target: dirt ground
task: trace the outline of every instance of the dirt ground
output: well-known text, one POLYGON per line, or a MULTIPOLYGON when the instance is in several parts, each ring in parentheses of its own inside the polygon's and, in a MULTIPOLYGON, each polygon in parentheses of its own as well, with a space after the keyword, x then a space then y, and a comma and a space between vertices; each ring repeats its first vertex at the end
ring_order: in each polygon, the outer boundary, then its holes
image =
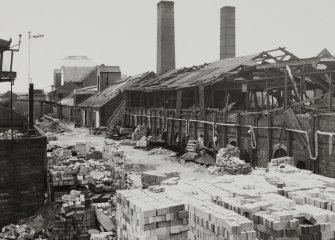
MULTIPOLYGON (((131 178, 133 179, 136 186, 140 183, 140 174, 138 173, 148 170, 169 171, 179 171, 181 179, 197 178, 200 179, 208 179, 213 177, 213 175, 209 174, 206 168, 195 163, 189 163, 191 162, 185 164, 179 163, 177 157, 168 157, 173 152, 167 151, 161 154, 149 154, 151 152, 140 149, 136 149, 132 146, 120 145, 120 149, 124 151, 127 159, 126 164, 130 165, 129 169, 135 171, 131 171, 131 178)), ((75 128, 71 125, 70 127, 72 131, 67 133, 57 134, 58 138, 58 142, 62 145, 71 145, 77 142, 81 141, 85 141, 89 142, 91 146, 93 146, 98 150, 102 150, 104 143, 104 136, 98 135, 89 135, 89 130, 86 128, 75 128)))

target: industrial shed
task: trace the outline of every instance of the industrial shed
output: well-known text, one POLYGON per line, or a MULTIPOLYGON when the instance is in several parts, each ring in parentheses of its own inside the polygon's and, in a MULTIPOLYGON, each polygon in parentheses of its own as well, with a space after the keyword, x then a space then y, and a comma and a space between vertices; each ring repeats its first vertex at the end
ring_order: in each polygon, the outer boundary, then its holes
POLYGON ((334 93, 333 76, 335 69, 335 62, 334 57, 320 54, 316 57, 301 59, 283 48, 279 48, 246 56, 222 59, 213 63, 168 71, 152 79, 135 84, 127 90, 126 117, 126 126, 133 126, 140 123, 149 127, 151 135, 160 135, 165 136, 165 141, 172 145, 181 144, 177 139, 197 139, 199 135, 203 135, 206 144, 211 143, 216 135, 218 147, 225 147, 228 143, 238 146, 247 160, 254 166, 261 166, 266 167, 268 162, 271 158, 286 155, 293 156, 296 160, 296 164, 302 167, 324 175, 334 177, 335 169, 330 169, 334 163, 334 145, 332 140, 334 129, 335 115, 333 111, 334 93))
POLYGON ((77 106, 81 108, 81 123, 83 126, 94 127, 106 126, 110 126, 116 123, 120 118, 121 114, 125 109, 125 97, 123 93, 124 89, 128 88, 132 86, 136 83, 138 83, 157 76, 152 72, 146 72, 141 74, 136 75, 117 82, 104 90, 92 96, 77 106))

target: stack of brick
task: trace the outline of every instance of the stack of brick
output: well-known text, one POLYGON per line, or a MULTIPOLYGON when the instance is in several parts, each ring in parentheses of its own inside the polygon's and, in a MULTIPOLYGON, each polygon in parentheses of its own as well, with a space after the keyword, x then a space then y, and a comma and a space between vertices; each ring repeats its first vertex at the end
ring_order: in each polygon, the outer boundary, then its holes
POLYGON ((174 199, 164 192, 165 187, 160 187, 151 187, 150 190, 143 190, 121 191, 117 193, 117 210, 116 215, 118 226, 118 239, 139 240, 168 239, 183 240, 187 240, 187 231, 189 230, 188 219, 188 212, 185 208, 185 204, 179 199, 174 199))
POLYGON ((216 239, 220 240, 229 239, 233 240, 235 239, 256 240, 256 233, 253 222, 238 214, 232 211, 223 208, 212 203, 205 203, 197 204, 191 203, 188 204, 189 218, 190 231, 188 233, 188 240, 207 239, 216 239))
POLYGON ((170 178, 179 178, 180 175, 179 172, 168 172, 152 171, 148 171, 141 174, 141 178, 142 188, 144 189, 149 187, 150 186, 160 185, 161 183, 162 182, 170 178))
POLYGON ((54 226, 53 231, 53 238, 58 240, 73 239, 79 239, 83 240, 85 239, 89 239, 89 235, 87 231, 87 227, 93 227, 94 213, 90 208, 87 212, 85 205, 85 196, 79 191, 71 191, 71 193, 62 197, 63 202, 60 213, 55 218, 54 226))
POLYGON ((52 156, 56 161, 57 162, 62 160, 69 159, 72 157, 72 151, 66 148, 54 148, 52 152, 52 156))
POLYGON ((53 166, 49 169, 49 173, 51 182, 50 184, 53 186, 76 185, 84 185, 89 184, 92 180, 92 178, 90 174, 90 168, 87 164, 83 164, 75 163, 76 164, 64 165, 59 165, 53 166))
POLYGON ((75 146, 75 150, 77 153, 77 157, 82 158, 86 158, 87 152, 87 146, 86 142, 76 142, 75 146))

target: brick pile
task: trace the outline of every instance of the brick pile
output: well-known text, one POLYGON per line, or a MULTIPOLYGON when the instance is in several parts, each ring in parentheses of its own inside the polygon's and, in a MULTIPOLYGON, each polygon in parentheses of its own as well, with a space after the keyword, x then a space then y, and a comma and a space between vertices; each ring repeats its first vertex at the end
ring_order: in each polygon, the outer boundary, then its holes
POLYGON ((247 163, 239 158, 240 156, 240 150, 236 147, 230 146, 232 147, 225 148, 221 148, 218 153, 216 159, 216 166, 223 169, 224 170, 234 174, 247 174, 251 172, 252 168, 249 163, 247 163))
MULTIPOLYGON (((179 181, 177 185, 165 186, 152 186, 145 190, 118 191, 117 217, 118 221, 119 239, 169 239, 173 239, 171 224, 166 223, 167 218, 153 218, 168 210, 165 203, 169 204, 169 211, 173 204, 180 206, 184 204, 184 210, 189 212, 188 224, 179 222, 178 226, 184 230, 189 227, 187 239, 191 240, 200 239, 231 239, 246 240, 253 239, 278 240, 335 240, 335 179, 325 177, 313 174, 309 171, 295 168, 292 164, 293 160, 287 158, 272 160, 272 166, 266 171, 262 169, 256 170, 250 175, 223 176, 205 180, 190 179, 179 181), (163 223, 154 225, 150 219, 160 219, 163 223)), ((185 235, 181 234, 180 239, 185 239, 185 235)))
POLYGON ((224 209, 221 207, 212 203, 202 203, 201 204, 193 203, 188 204, 189 218, 190 231, 188 233, 188 240, 206 239, 210 239, 225 240, 223 239, 238 240, 242 239, 249 240, 256 240, 256 232, 254 229, 254 223, 242 216, 230 210, 224 209))
POLYGON ((62 204, 60 213, 55 217, 53 232, 53 239, 63 240, 68 239, 79 239, 83 240, 85 239, 89 239, 89 235, 87 231, 88 227, 89 228, 95 227, 95 217, 94 210, 88 207, 90 203, 87 199, 84 194, 79 191, 71 191, 69 195, 64 195, 62 198, 63 204, 62 204))
POLYGON ((88 151, 86 142, 76 142, 76 143, 74 148, 77 154, 77 157, 82 158, 86 158, 87 153, 88 151))
POLYGON ((117 195, 117 213, 116 213, 118 225, 118 239, 122 240, 125 239, 149 240, 154 239, 164 239, 187 240, 187 231, 189 230, 188 219, 188 212, 185 208, 185 204, 179 199, 170 198, 168 194, 164 192, 165 187, 151 187, 150 190, 142 190, 120 191, 117 195))

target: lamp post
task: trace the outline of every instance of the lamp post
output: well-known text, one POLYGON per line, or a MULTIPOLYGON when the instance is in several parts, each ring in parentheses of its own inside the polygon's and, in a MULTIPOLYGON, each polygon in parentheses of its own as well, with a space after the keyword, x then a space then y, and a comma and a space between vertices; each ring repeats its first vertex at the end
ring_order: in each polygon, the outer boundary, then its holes
POLYGON ((34 103, 34 89, 32 81, 30 69, 31 63, 31 38, 40 38, 45 36, 42 34, 31 35, 31 33, 29 30, 28 35, 28 79, 29 97, 29 101, 28 110, 29 114, 28 123, 28 135, 30 136, 34 134, 34 126, 33 121, 34 123, 33 115, 34 109, 33 111, 34 103))
POLYGON ((44 34, 38 34, 40 33, 33 35, 32 36, 30 30, 28 33, 28 82, 29 84, 32 83, 30 68, 31 56, 31 38, 37 39, 35 38, 40 38, 44 37, 44 34))

